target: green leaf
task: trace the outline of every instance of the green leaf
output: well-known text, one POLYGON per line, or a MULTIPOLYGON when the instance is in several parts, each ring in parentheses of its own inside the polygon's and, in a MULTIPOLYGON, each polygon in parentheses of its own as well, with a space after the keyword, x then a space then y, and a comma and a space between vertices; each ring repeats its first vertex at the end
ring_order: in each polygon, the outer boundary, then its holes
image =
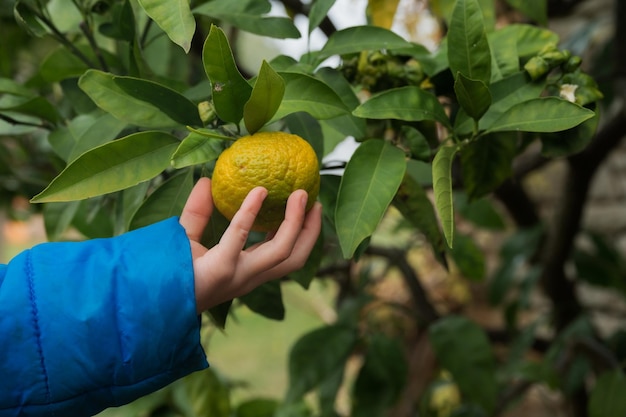
POLYGON ((42 24, 26 1, 19 0, 15 2, 13 10, 15 19, 18 24, 31 35, 37 37, 42 37, 48 33, 47 29, 42 24))
POLYGON ((193 12, 226 22, 244 31, 267 37, 284 39, 289 38, 295 39, 302 37, 292 20, 286 17, 270 16, 262 16, 271 10, 270 2, 266 0, 240 0, 236 1, 228 0, 213 0, 196 7, 193 12))
POLYGON ((247 400, 239 404, 234 417, 274 417, 278 406, 278 401, 273 399, 257 398, 247 400))
POLYGON ((320 165, 324 155, 324 135, 319 121, 307 113, 303 112, 288 114, 284 119, 284 120, 290 132, 304 138, 311 145, 315 152, 320 165))
POLYGON ((354 110, 353 114, 358 117, 373 119, 395 119, 407 121, 419 121, 428 120, 437 121, 448 127, 451 125, 443 107, 434 95, 418 87, 412 86, 407 86, 388 90, 374 95, 354 110))
POLYGON ((485 30, 483 18, 480 6, 477 0, 458 0, 453 12, 447 37, 448 43, 448 61, 453 75, 459 72, 470 79, 483 81, 485 84, 489 84, 491 76, 491 54, 485 30))
POLYGON ((354 387, 353 409, 350 416, 359 417, 377 417, 385 415, 387 410, 396 402, 406 383, 408 366, 403 349, 398 339, 391 338, 380 334, 373 334, 366 352, 363 365, 359 371, 354 387))
POLYGON ((174 382, 174 383, 168 387, 172 390, 170 399, 163 404, 171 403, 175 410, 184 416, 196 416, 231 417, 230 392, 229 386, 216 373, 211 367, 206 369, 192 373, 185 377, 174 382))
POLYGON ((68 162, 73 160, 85 152, 96 147, 106 143, 118 137, 126 125, 125 123, 117 119, 110 114, 97 112, 97 116, 91 117, 85 117, 86 115, 77 116, 69 126, 72 133, 75 139, 75 144, 69 153, 68 162))
POLYGON ((510 131, 543 132, 555 132, 570 129, 595 116, 595 113, 591 110, 587 109, 578 105, 562 99, 554 97, 544 97, 530 100, 517 104, 512 107, 496 120, 487 128, 487 132, 510 131))
POLYGON ((288 368, 289 372, 289 385, 286 402, 290 403, 298 401, 309 391, 336 372, 337 368, 342 367, 357 342, 357 334, 354 328, 343 325, 336 324, 319 328, 304 335, 292 346, 289 356, 288 368))
POLYGON ((130 0, 125 0, 121 3, 113 3, 111 10, 111 22, 104 23, 99 27, 99 31, 106 36, 116 39, 129 42, 134 42, 135 38, 135 27, 136 23, 132 7, 130 0))
POLYGON ((100 108, 116 117, 116 118, 129 124, 150 128, 161 128, 179 126, 180 124, 172 119, 164 112, 156 106, 141 99, 132 96, 122 89, 115 81, 116 76, 112 74, 92 69, 84 73, 79 80, 79 86, 100 108))
POLYGON ((155 82, 147 80, 132 77, 114 76, 113 80, 118 87, 131 96, 138 99, 153 105, 173 120, 183 125, 202 126, 202 121, 200 118, 197 106, 181 94, 176 91, 155 82))
POLYGON ((212 84, 213 102, 218 116, 224 121, 238 124, 243 117, 244 105, 249 99, 253 88, 243 77, 237 67, 228 41, 222 29, 212 25, 209 35, 204 43, 202 57, 205 71, 212 84))
POLYGON ((285 92, 285 83, 280 75, 275 72, 267 62, 263 60, 262 65, 251 94, 249 100, 245 103, 243 111, 243 117, 246 128, 250 134, 255 133, 271 120, 280 106, 285 92))
MULTIPOLYGON (((529 100, 540 97, 543 89, 543 85, 539 83, 530 83, 523 72, 518 72, 512 75, 492 84, 489 87, 492 98, 492 103, 487 111, 479 121, 479 130, 484 130, 516 104, 529 100)), ((461 109, 455 120, 455 124, 454 129, 457 134, 466 134, 472 132, 474 125, 473 120, 461 109)))
POLYGON ((438 361, 442 368, 448 370, 453 376, 462 394, 465 401, 480 405, 488 415, 493 410, 497 396, 496 370, 494 357, 488 339, 481 328, 467 318, 458 316, 448 316, 438 321, 429 328, 429 336, 438 361))
POLYGON ((285 80, 285 91, 281 105, 274 116, 273 120, 277 120, 289 114, 302 111, 306 112, 318 120, 329 119, 349 114, 349 111, 337 93, 322 81, 305 74, 294 72, 279 72, 280 76, 285 80))
POLYGON ((512 162, 517 152, 517 139, 513 133, 501 133, 483 136, 465 146, 461 155, 462 176, 464 186, 470 200, 482 197, 493 191, 503 182, 511 176, 512 170, 512 162))
POLYGON ((224 148, 224 141, 219 139, 212 138, 208 138, 195 132, 191 132, 188 136, 183 139, 172 156, 171 165, 177 169, 189 166, 206 163, 217 159, 217 158, 224 148))
POLYGON ((172 1, 166 0, 138 0, 139 3, 149 17, 159 25, 172 41, 181 47, 187 54, 191 48, 191 43, 196 27, 196 23, 190 9, 189 2, 185 0, 172 1))
POLYGON ((459 72, 456 76, 454 84, 454 90, 460 105, 470 117, 477 121, 485 114, 491 104, 492 97, 487 86, 483 81, 471 79, 459 72))
POLYGON ((390 30, 375 26, 354 26, 336 32, 331 35, 324 46, 318 54, 318 59, 324 59, 334 55, 342 55, 362 52, 368 50, 382 50, 391 51, 399 49, 412 48, 413 44, 407 41, 403 38, 390 30))
POLYGON ((170 158, 177 146, 178 140, 173 136, 163 132, 149 131, 132 134, 121 139, 102 145, 83 154, 69 165, 40 193, 30 201, 37 203, 79 200, 121 190, 151 179, 169 167, 170 158))
POLYGON ((37 117, 55 124, 59 119, 59 115, 55 107, 47 100, 43 97, 39 96, 35 97, 5 96, 0 99, 0 112, 12 112, 37 117))
POLYGON ((621 416, 626 415, 626 397, 623 392, 626 392, 626 378, 621 370, 617 369, 608 371, 600 375, 591 393, 588 412, 590 417, 621 416))
POLYGON ((423 187, 414 179, 406 174, 393 200, 393 205, 399 210, 403 217, 421 232, 422 232, 433 248, 439 262, 445 265, 445 252, 444 239, 438 225, 436 214, 432 203, 423 187))
POLYGON ((507 0, 507 3, 513 7, 521 12, 529 18, 537 23, 542 26, 547 25, 548 18, 547 13, 547 0, 507 0))
POLYGON ((466 278, 475 281, 482 281, 485 276, 485 259, 483 251, 481 250, 470 236, 462 234, 457 234, 455 237, 455 244, 451 251, 452 257, 461 274, 466 278))
POLYGON ((433 188, 435 199, 435 204, 447 243, 450 248, 453 248, 454 226, 454 220, 452 186, 452 177, 451 170, 454 158, 458 150, 457 146, 442 146, 436 154, 432 164, 433 188))
POLYGON ((557 45, 559 42, 559 36, 553 31, 533 25, 527 24, 512 24, 504 27, 499 31, 506 32, 510 31, 514 32, 517 40, 517 52, 520 58, 526 59, 539 53, 541 50, 549 45, 557 45))
POLYGON ((336 229, 343 255, 346 259, 352 257, 359 244, 373 233, 392 200, 402 181, 406 168, 405 154, 400 149, 382 140, 368 140, 358 147, 348 163, 344 172, 339 191, 335 216, 336 229))
POLYGON ((309 13, 308 17, 309 21, 308 28, 308 33, 309 35, 317 28, 327 16, 329 11, 335 3, 335 0, 315 0, 312 4, 309 13))
POLYGON ((597 111, 594 116, 573 128, 559 132, 548 133, 541 136, 541 141, 542 145, 541 154, 549 158, 555 158, 564 157, 575 154, 583 150, 593 139, 599 123, 600 115, 597 111))
POLYGON ((43 212, 44 225, 47 239, 50 241, 58 241, 71 224, 78 210, 81 203, 80 201, 73 201, 71 202, 67 202, 49 203, 44 205, 43 212))
POLYGON ((180 216, 186 201, 193 187, 193 170, 184 170, 177 173, 161 184, 147 198, 134 214, 129 227, 130 230, 141 228, 169 218, 173 216, 180 216))
POLYGON ((281 286, 279 281, 269 281, 254 289, 250 292, 240 297, 238 299, 251 310, 269 319, 281 321, 285 316, 285 309, 282 298, 281 286))
POLYGON ((305 289, 308 289, 312 281, 315 277, 322 261, 324 253, 324 246, 323 231, 322 233, 316 242, 308 258, 303 267, 289 274, 288 278, 296 282, 305 289))
POLYGON ((8 78, 4 78, 0 77, 0 93, 4 94, 8 94, 30 98, 34 97, 37 95, 28 88, 18 83, 13 80, 8 78))

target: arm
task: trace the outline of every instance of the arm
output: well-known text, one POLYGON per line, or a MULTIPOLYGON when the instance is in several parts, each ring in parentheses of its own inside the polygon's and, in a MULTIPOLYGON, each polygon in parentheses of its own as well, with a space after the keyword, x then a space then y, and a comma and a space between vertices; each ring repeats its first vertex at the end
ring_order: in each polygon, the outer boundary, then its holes
POLYGON ((199 241, 212 212, 210 180, 201 179, 192 192, 178 222, 172 219, 115 238, 73 243, 54 243, 41 245, 19 255, 8 265, 0 265, 0 417, 18 415, 91 415, 107 407, 121 405, 164 386, 189 373, 208 366, 199 339, 199 313, 219 303, 244 294, 266 281, 283 276, 304 264, 319 234, 321 223, 321 207, 318 203, 305 215, 306 192, 294 192, 288 201, 285 220, 277 232, 268 236, 266 241, 243 250, 250 229, 266 195, 262 188, 252 190, 217 246, 207 249, 199 241))

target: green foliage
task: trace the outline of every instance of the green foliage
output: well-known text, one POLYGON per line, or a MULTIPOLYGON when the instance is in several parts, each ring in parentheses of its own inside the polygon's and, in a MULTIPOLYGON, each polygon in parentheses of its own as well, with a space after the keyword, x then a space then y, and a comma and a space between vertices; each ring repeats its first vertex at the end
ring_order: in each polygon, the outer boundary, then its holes
MULTIPOLYGON (((624 414, 622 370, 597 371, 577 346, 597 346, 589 321, 581 320, 556 332, 541 360, 526 360, 545 317, 522 327, 518 318, 530 306, 542 272, 537 253, 547 231, 540 225, 514 230, 490 197, 513 176, 513 164, 536 143, 545 158, 567 158, 586 149, 599 126, 603 96, 592 76, 583 71, 580 58, 561 48, 558 36, 547 28, 546 0, 506 2, 541 26, 515 23, 496 27, 496 7, 491 0, 432 0, 431 9, 449 29, 434 52, 385 28, 367 25, 335 30, 318 50, 309 49, 302 57, 262 57, 254 69, 243 70, 236 37, 239 30, 274 39, 301 38, 290 9, 286 16, 275 16, 268 0, 222 0, 196 1, 146 0, 74 1, 61 11, 53 2, 17 0, 10 16, 1 16, 1 30, 24 42, 23 51, 5 41, 0 49, 0 207, 15 215, 11 200, 24 196, 41 208, 48 238, 61 240, 71 227, 89 238, 119 234, 179 214, 196 179, 211 175, 214 160, 236 138, 264 130, 288 130, 309 140, 318 155, 323 173, 319 199, 324 203, 324 230, 306 266, 288 277, 307 289, 314 279, 329 277, 340 283, 337 321, 305 335, 293 346, 289 358, 289 386, 284 399, 251 399, 236 405, 231 398, 232 383, 212 370, 199 372, 129 406, 125 415, 230 416, 337 416, 336 402, 347 401, 353 416, 383 416, 406 397, 412 370, 408 345, 426 336, 437 359, 437 375, 424 375, 422 396, 410 404, 428 415, 483 416, 501 413, 519 381, 547 385, 567 396, 584 386, 586 373, 596 373, 588 410, 591 416, 624 414), (488 333, 469 319, 436 309, 420 286, 418 272, 409 255, 416 247, 429 249, 449 278, 488 284, 487 300, 501 311, 511 342, 507 354, 497 357, 488 333), (399 272, 415 306, 401 307, 377 298, 376 285, 399 272), (493 273, 472 227, 488 233, 507 233, 493 273), (360 143, 346 163, 322 160, 349 135, 360 143), (430 408, 440 387, 461 391, 448 413, 430 408), (15 63, 32 44, 32 72, 15 63), (344 167, 340 177, 324 170, 344 167)), ((616 249, 601 237, 590 232, 586 246, 574 249, 571 259, 579 280, 626 294, 623 278, 626 265, 616 249)), ((214 326, 223 328, 238 304, 273 320, 282 320, 286 313, 279 280, 209 311, 214 326)), ((336 1, 314 0, 308 7, 308 36, 321 25, 336 1)), ((228 222, 215 212, 203 240, 209 247, 218 241, 228 222)))

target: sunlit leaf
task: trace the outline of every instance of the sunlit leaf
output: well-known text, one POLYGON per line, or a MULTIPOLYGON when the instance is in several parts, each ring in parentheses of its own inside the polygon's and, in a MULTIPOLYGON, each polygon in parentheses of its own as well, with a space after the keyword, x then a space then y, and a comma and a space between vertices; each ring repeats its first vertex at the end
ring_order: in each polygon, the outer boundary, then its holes
POLYGON ((337 93, 322 81, 305 74, 294 72, 278 72, 285 81, 286 89, 280 106, 273 119, 277 120, 289 114, 303 111, 308 113, 316 119, 329 119, 349 114, 349 111, 337 93))
POLYGON ((209 162, 216 159, 224 148, 224 141, 219 139, 209 138, 192 131, 188 136, 183 139, 172 156, 172 165, 176 168, 182 168, 188 166, 209 162))
POLYGON ((442 146, 436 154, 432 165, 433 185, 433 189, 435 197, 435 204, 447 243, 451 249, 453 246, 454 220, 452 186, 452 175, 451 170, 454 159, 458 150, 457 146, 442 146))
POLYGON ((243 77, 237 67, 227 38, 222 30, 215 26, 211 26, 210 32, 204 44, 202 57, 205 71, 212 84, 213 103, 218 116, 224 121, 238 124, 243 117, 244 105, 249 99, 253 88, 243 77))
POLYGON ((200 126, 202 125, 197 106, 181 94, 176 91, 155 82, 138 78, 122 76, 114 76, 113 81, 125 92, 131 96, 153 105, 173 120, 183 125, 200 126))
POLYGON ((491 57, 489 45, 486 34, 481 9, 477 0, 458 0, 453 12, 447 37, 448 41, 448 61, 453 74, 460 73, 469 78, 482 81, 488 85, 491 77, 491 57))
POLYGON ((102 145, 83 154, 71 163, 40 193, 33 198, 31 202, 53 202, 79 200, 124 189, 150 179, 156 176, 170 165, 170 159, 178 144, 178 140, 173 136, 163 132, 148 131, 132 134, 121 139, 102 145))
POLYGON ((264 60, 249 99, 244 106, 243 117, 246 128, 251 135, 263 127, 274 116, 282 101, 285 91, 285 83, 280 75, 275 72, 268 63, 264 60))
POLYGON ((392 200, 402 181, 406 168, 405 154, 400 149, 382 140, 368 140, 357 148, 347 165, 340 186, 335 214, 336 229, 343 255, 346 259, 351 257, 361 242, 373 233, 392 200))
POLYGON ((139 3, 149 17, 157 23, 174 43, 182 47, 185 52, 189 52, 191 46, 191 42, 196 28, 196 22, 191 12, 189 2, 186 0, 171 1, 167 0, 138 0, 139 3))
POLYGON ((510 131, 543 132, 556 132, 572 128, 595 116, 593 111, 562 99, 554 97, 546 97, 529 100, 515 105, 503 114, 487 128, 487 132, 510 131))
POLYGON ((368 18, 368 20, 372 25, 388 29, 391 29, 397 11, 399 0, 368 0, 366 11, 368 18))
POLYGON ((118 119, 127 123, 149 128, 154 128, 173 127, 181 124, 171 118, 163 111, 153 104, 131 95, 126 92, 114 81, 115 75, 97 70, 89 70, 80 77, 79 86, 98 106, 118 119))
POLYGON ((395 119, 407 121, 414 121, 431 120, 440 122, 446 126, 451 125, 443 107, 434 95, 418 87, 410 86, 387 90, 374 95, 353 111, 354 115, 359 117, 373 119, 395 119))

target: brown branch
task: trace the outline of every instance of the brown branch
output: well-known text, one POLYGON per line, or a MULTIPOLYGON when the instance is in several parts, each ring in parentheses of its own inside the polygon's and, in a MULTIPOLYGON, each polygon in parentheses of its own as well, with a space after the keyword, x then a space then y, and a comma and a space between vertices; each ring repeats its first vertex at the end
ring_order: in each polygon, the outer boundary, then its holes
MULTIPOLYGON (((305 6, 300 0, 280 0, 286 8, 294 12, 308 17, 309 13, 309 6, 305 6)), ((337 31, 337 30, 332 21, 327 17, 320 23, 319 27, 326 36, 329 37, 337 31)))

